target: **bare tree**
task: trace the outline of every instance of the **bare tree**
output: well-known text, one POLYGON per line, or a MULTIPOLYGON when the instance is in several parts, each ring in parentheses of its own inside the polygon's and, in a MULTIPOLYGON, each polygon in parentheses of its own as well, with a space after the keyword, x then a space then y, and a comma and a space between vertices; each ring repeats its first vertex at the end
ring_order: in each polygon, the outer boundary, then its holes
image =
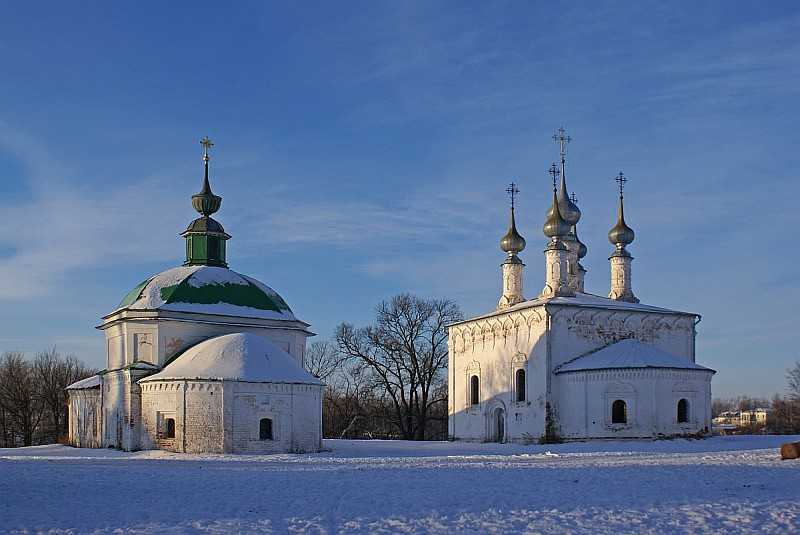
POLYGON ((343 359, 336 346, 327 340, 319 340, 311 343, 307 348, 304 360, 304 364, 307 371, 325 383, 337 370, 342 363, 343 359))
POLYGON ((796 362, 794 366, 787 370, 787 376, 789 396, 793 401, 800 401, 800 362, 796 362))
POLYGON ((358 366, 359 371, 370 381, 379 398, 383 398, 390 409, 387 416, 402 438, 424 440, 432 406, 446 402, 446 389, 440 387, 444 382, 447 363, 447 325, 463 318, 458 306, 452 301, 445 299, 426 299, 406 294, 402 294, 379 304, 376 310, 376 323, 359 329, 345 322, 338 327, 336 337, 339 350, 358 366))
MULTIPOLYGON (((0 403, 14 430, 14 434, 21 438, 24 446, 31 446, 34 442, 34 435, 44 413, 44 406, 38 393, 36 380, 33 368, 21 352, 6 352, 0 358, 0 403)), ((16 441, 16 436, 12 440, 16 441)))
POLYGON ((87 368, 83 363, 71 355, 64 358, 54 349, 38 353, 33 362, 33 370, 37 385, 38 395, 46 411, 47 428, 43 434, 46 441, 54 442, 67 433, 68 401, 66 387, 76 381, 97 373, 96 370, 87 368))

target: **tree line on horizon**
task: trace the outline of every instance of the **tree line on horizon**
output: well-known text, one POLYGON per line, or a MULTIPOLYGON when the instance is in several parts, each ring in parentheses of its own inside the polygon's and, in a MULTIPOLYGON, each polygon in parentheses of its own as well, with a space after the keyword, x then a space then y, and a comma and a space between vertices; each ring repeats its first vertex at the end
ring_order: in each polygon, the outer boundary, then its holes
POLYGON ((37 353, 31 360, 23 352, 9 351, 0 355, 0 447, 12 447, 63 442, 67 434, 68 416, 68 401, 66 387, 74 382, 98 373, 96 369, 88 367, 73 355, 63 356, 55 348, 37 353))
MULTIPOLYGON (((421 440, 445 440, 448 436, 447 368, 448 362, 447 325, 462 320, 464 316, 456 303, 449 299, 428 299, 405 293, 381 302, 376 306, 374 323, 360 328, 345 322, 338 326, 333 337, 310 343, 305 354, 305 368, 325 383, 323 398, 323 434, 325 438, 371 438, 421 440)), ((20 352, 7 352, 0 356, 0 447, 6 447, 63 442, 67 433, 68 418, 66 385, 97 373, 73 356, 63 356, 53 349, 36 354, 31 360, 20 352)), ((787 393, 771 400, 742 396, 735 399, 713 399, 712 418, 725 411, 748 410, 765 407, 770 409, 766 427, 739 430, 745 432, 784 434, 800 434, 800 361, 787 371, 787 393)))
POLYGON ((712 399, 712 419, 724 412, 751 411, 763 408, 768 409, 766 424, 751 423, 751 425, 739 427, 734 433, 741 434, 800 434, 800 362, 796 362, 794 366, 788 369, 786 373, 787 386, 785 395, 775 394, 772 399, 743 396, 725 399, 718 398, 712 399))

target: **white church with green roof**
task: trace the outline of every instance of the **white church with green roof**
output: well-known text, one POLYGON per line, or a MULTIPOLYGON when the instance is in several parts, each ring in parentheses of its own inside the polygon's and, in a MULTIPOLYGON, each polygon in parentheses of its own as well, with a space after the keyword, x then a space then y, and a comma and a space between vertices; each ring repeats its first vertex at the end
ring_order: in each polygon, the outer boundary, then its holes
POLYGON ((186 262, 148 278, 125 295, 117 308, 103 318, 98 328, 105 332, 108 367, 97 375, 69 386, 69 439, 73 445, 83 447, 113 447, 126 450, 163 449, 179 452, 258 453, 320 450, 322 437, 321 405, 323 384, 302 368, 307 336, 313 336, 308 324, 296 318, 288 305, 273 289, 257 280, 228 269, 225 244, 230 237, 221 224, 210 216, 220 209, 221 198, 212 192, 208 177, 210 140, 203 139, 205 174, 201 191, 192 197, 192 205, 200 214, 181 235, 186 241, 186 262))

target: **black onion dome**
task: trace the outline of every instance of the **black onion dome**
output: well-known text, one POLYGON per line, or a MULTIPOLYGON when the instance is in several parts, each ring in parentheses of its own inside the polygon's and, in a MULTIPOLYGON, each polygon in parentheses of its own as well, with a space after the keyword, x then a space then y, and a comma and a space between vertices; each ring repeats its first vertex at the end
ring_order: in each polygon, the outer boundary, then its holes
POLYGON ((202 188, 200 192, 192 196, 192 205, 197 212, 204 216, 209 216, 220 209, 222 198, 212 193, 208 177, 208 166, 206 161, 206 167, 204 180, 202 188))

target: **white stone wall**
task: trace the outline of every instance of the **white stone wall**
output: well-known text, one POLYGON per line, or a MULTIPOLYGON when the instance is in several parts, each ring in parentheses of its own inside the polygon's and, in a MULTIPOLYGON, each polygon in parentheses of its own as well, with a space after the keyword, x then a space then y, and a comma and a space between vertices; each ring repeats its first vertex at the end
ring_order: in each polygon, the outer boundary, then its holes
POLYGON ((490 318, 472 321, 451 327, 449 331, 449 435, 457 439, 482 441, 495 439, 497 410, 502 411, 506 440, 537 440, 544 432, 547 376, 546 321, 544 307, 532 307, 526 309, 499 314, 490 318), (515 394, 515 371, 521 367, 526 373, 526 400, 518 404, 515 394), (471 405, 469 395, 470 378, 473 374, 479 376, 479 405, 471 405))
POLYGON ((667 436, 707 432, 711 427, 710 390, 711 372, 694 370, 645 369, 641 370, 609 370, 590 372, 576 372, 557 375, 556 381, 559 385, 558 413, 559 433, 564 439, 587 438, 634 438, 667 436), (617 399, 625 401, 627 409, 627 422, 623 424, 612 423, 612 404, 617 399), (686 399, 689 405, 688 422, 678 423, 677 405, 680 399, 686 399))
MULTIPOLYGON (((462 323, 449 328, 449 436, 465 440, 496 440, 498 411, 504 418, 504 439, 514 441, 537 440, 545 434, 548 402, 555 432, 569 438, 608 436, 602 420, 592 411, 589 426, 586 411, 607 409, 603 396, 590 388, 579 392, 583 405, 575 405, 576 385, 554 374, 556 366, 625 338, 634 338, 694 363, 695 316, 677 313, 673 314, 559 305, 541 305, 514 311, 500 312, 490 317, 462 323), (521 367, 526 370, 526 399, 521 404, 515 400, 514 372, 521 367), (478 405, 470 405, 470 378, 473 374, 479 377, 480 393, 478 405)), ((702 378, 682 383, 695 416, 689 425, 675 427, 671 421, 677 416, 672 393, 676 380, 657 378, 635 386, 636 392, 650 392, 647 402, 638 396, 632 406, 645 411, 640 422, 648 422, 642 427, 615 430, 613 436, 654 436, 658 434, 678 434, 701 431, 710 423, 710 374, 703 372, 702 378)))
POLYGON ((143 430, 147 447, 192 453, 250 453, 313 452, 321 449, 321 397, 322 387, 313 385, 294 385, 229 381, 149 381, 142 383, 142 400, 143 430), (273 440, 259 440, 259 423, 261 418, 272 419, 273 440), (169 439, 164 436, 164 422, 166 418, 175 418, 175 439, 169 439))
POLYGON ((161 366, 178 353, 204 340, 217 336, 239 332, 249 332, 268 338, 297 359, 298 363, 302 365, 308 333, 295 329, 259 326, 249 326, 233 323, 215 323, 178 321, 161 318, 157 320, 145 320, 128 319, 112 325, 105 329, 107 348, 107 370, 115 370, 136 362, 145 362, 161 366))
POLYGON ((100 389, 102 406, 101 441, 103 447, 113 447, 129 451, 141 449, 141 398, 138 380, 151 373, 149 370, 123 369, 102 374, 100 389))
POLYGON ((88 389, 68 390, 68 438, 70 445, 77 447, 94 448, 101 448, 101 419, 102 415, 101 392, 100 387, 88 389))

